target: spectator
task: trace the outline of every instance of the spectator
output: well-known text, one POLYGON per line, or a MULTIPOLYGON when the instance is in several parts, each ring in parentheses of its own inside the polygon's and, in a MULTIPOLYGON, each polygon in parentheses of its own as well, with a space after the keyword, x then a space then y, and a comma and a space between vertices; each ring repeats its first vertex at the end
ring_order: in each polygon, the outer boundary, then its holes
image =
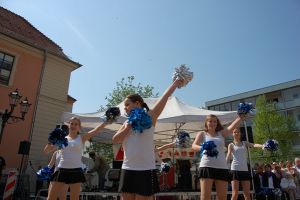
POLYGON ((295 167, 294 167, 300 175, 300 158, 296 157, 295 160, 295 167))
POLYGON ((296 200, 296 184, 295 184, 293 176, 289 173, 287 173, 284 175, 286 176, 281 179, 280 185, 283 191, 287 192, 290 200, 296 200))
POLYGON ((279 163, 279 165, 281 168, 282 169, 286 168, 285 167, 285 165, 284 161, 281 160, 279 163))
POLYGON ((263 165, 259 166, 258 171, 258 172, 254 177, 254 182, 256 195, 256 199, 259 200, 265 200, 266 198, 269 200, 273 200, 277 198, 275 197, 280 197, 281 195, 280 186, 278 182, 277 181, 275 174, 271 172, 271 166, 270 164, 266 164, 264 167, 264 171, 265 170, 263 173, 263 165))
POLYGON ((280 184, 281 179, 283 178, 284 174, 282 170, 279 165, 277 165, 274 167, 276 168, 271 171, 275 174, 278 184, 279 182, 280 184))
POLYGON ((95 163, 93 168, 88 171, 88 173, 98 172, 99 184, 99 189, 102 190, 104 189, 105 177, 106 173, 109 168, 109 166, 103 157, 99 156, 96 156, 95 152, 91 151, 93 152, 89 152, 90 159, 91 157, 95 163))
POLYGON ((256 173, 257 173, 257 170, 259 166, 259 163, 255 163, 253 167, 253 172, 256 173))

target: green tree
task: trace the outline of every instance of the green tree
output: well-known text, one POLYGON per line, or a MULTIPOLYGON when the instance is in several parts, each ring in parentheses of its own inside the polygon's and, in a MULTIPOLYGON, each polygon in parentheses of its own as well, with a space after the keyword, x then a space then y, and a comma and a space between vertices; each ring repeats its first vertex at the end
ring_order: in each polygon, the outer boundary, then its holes
POLYGON ((272 153, 264 151, 258 150, 253 150, 253 158, 256 160, 266 162, 284 160, 289 159, 294 155, 291 153, 293 147, 292 142, 295 138, 295 134, 293 133, 294 127, 294 122, 291 118, 280 113, 278 111, 276 108, 276 104, 267 102, 267 101, 264 95, 257 98, 256 107, 257 112, 255 116, 253 121, 254 129, 254 135, 255 143, 263 143, 270 139, 274 139, 278 141, 279 145, 279 149, 276 153, 272 153))
POLYGON ((113 154, 112 144, 106 143, 101 143, 93 142, 93 140, 91 140, 91 145, 87 147, 86 148, 85 153, 88 153, 92 151, 96 152, 100 155, 105 159, 107 163, 111 163, 114 155, 113 154))
POLYGON ((154 97, 158 97, 158 93, 154 93, 154 87, 149 85, 144 86, 143 87, 141 83, 134 84, 134 81, 135 77, 133 76, 128 76, 127 79, 123 78, 122 78, 120 82, 116 82, 116 86, 110 94, 104 98, 108 102, 104 108, 102 105, 101 110, 114 106, 115 106, 122 102, 128 95, 138 93, 136 94, 140 94, 143 98, 154 97))
MULTIPOLYGON (((107 102, 105 106, 100 106, 100 107, 99 111, 103 111, 107 110, 107 108, 111 107, 116 106, 122 102, 128 95, 138 93, 136 94, 140 94, 143 98, 154 97, 158 97, 158 93, 154 93, 154 87, 153 87, 149 85, 144 86, 140 83, 134 83, 135 77, 133 76, 128 76, 126 80, 126 78, 122 78, 120 82, 116 82, 116 86, 113 90, 109 95, 105 97, 106 102, 107 102)), ((103 143, 99 143, 93 142, 91 139, 91 146, 85 151, 88 152, 93 151, 98 152, 109 162, 111 162, 113 158, 113 151, 112 144, 103 143)))

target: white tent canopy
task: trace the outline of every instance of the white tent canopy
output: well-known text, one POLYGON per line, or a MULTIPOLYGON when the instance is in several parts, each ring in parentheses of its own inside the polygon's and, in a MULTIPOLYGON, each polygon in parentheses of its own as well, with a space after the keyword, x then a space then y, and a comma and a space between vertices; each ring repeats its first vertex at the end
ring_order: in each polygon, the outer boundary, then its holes
MULTIPOLYGON (((156 126, 154 140, 155 138, 156 143, 162 143, 171 142, 176 134, 176 129, 185 130, 190 133, 193 138, 194 133, 198 131, 203 129, 204 121, 207 115, 212 114, 216 115, 224 125, 232 121, 236 118, 236 111, 224 112, 207 110, 191 106, 184 103, 179 100, 174 96, 169 98, 165 108, 159 117, 156 126)), ((104 116, 105 112, 85 113, 86 114, 73 113, 69 113, 65 112, 60 119, 64 122, 68 121, 72 116, 77 117, 81 119, 83 130, 88 130, 97 126, 100 122, 104 120, 104 116)), ((118 121, 118 122, 110 125, 100 134, 95 139, 104 142, 110 141, 113 135, 120 127, 120 126, 126 119, 124 108, 124 104, 123 102, 118 105, 121 111, 121 116, 118 121)), ((150 109, 154 106, 158 98, 145 98, 145 103, 147 103, 150 109)))

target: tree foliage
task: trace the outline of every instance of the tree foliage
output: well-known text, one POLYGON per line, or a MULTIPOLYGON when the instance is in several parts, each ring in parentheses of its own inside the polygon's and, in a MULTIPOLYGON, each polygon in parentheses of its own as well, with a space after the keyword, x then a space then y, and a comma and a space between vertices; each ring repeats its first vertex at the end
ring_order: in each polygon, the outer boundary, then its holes
MULTIPOLYGON (((107 108, 111 107, 116 106, 122 102, 128 95, 136 93, 140 95, 144 98, 153 97, 158 97, 158 93, 154 93, 154 87, 153 87, 149 85, 144 86, 140 83, 134 83, 135 77, 133 76, 128 76, 126 80, 126 78, 122 78, 120 82, 116 82, 116 86, 113 90, 109 95, 105 97, 106 102, 107 102, 105 106, 100 106, 100 111, 104 111, 108 109, 107 108)), ((87 148, 86 152, 93 151, 97 152, 106 159, 109 163, 112 161, 113 157, 113 151, 112 144, 100 143, 98 143, 91 141, 91 146, 87 148)))
POLYGON ((110 94, 104 98, 107 102, 108 103, 104 106, 106 107, 100 107, 103 109, 110 107, 115 106, 122 102, 128 95, 136 93, 140 95, 144 98, 153 97, 158 97, 158 93, 154 93, 154 87, 149 85, 144 86, 143 87, 141 83, 134 84, 135 77, 133 76, 128 76, 127 78, 128 79, 122 78, 120 82, 116 82, 116 86, 110 94))
POLYGON ((278 112, 276 108, 276 104, 267 102, 267 101, 264 95, 257 98, 256 107, 257 112, 254 118, 253 122, 254 130, 254 135, 255 143, 259 143, 263 144, 269 139, 274 139, 278 141, 279 145, 279 149, 276 153, 272 153, 264 151, 265 152, 254 150, 253 153, 253 158, 257 160, 266 162, 284 160, 291 158, 293 156, 292 151, 293 145, 292 143, 295 136, 293 132, 294 128, 294 123, 292 118, 278 112))

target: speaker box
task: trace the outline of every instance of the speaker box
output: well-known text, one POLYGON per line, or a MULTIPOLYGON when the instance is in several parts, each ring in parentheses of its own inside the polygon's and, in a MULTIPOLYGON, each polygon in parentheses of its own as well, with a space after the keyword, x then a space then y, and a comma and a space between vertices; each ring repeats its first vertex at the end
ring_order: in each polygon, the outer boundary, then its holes
MULTIPOLYGON (((254 143, 252 128, 251 126, 247 126, 248 138, 250 143, 254 143)), ((245 128, 246 127, 240 127, 241 137, 241 141, 247 141, 246 133, 245 128)))
POLYGON ((30 145, 32 144, 28 141, 21 141, 19 147, 18 154, 27 155, 29 155, 30 149, 30 145))

